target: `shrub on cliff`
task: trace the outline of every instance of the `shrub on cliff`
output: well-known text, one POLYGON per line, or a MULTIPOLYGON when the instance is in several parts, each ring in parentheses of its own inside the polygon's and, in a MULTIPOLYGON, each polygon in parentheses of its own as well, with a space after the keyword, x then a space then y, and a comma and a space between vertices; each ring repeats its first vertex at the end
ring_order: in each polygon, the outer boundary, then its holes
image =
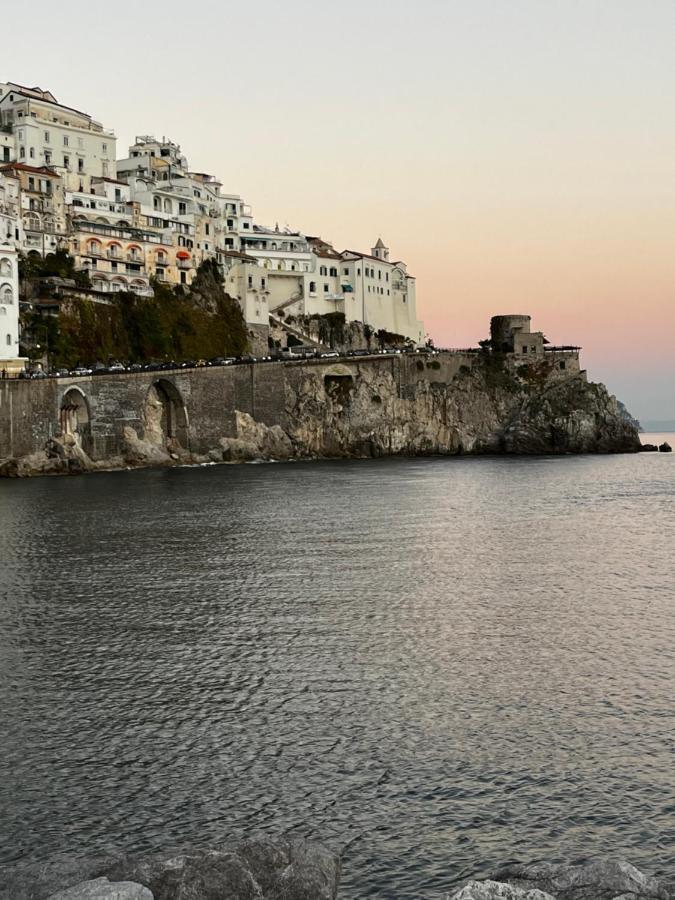
POLYGON ((237 301, 225 294, 216 263, 207 260, 199 269, 192 286, 187 290, 154 282, 154 297, 143 297, 124 291, 114 295, 110 304, 102 304, 80 299, 72 299, 63 304, 58 321, 58 334, 53 342, 53 364, 71 366, 79 362, 106 361, 111 358, 143 362, 153 360, 242 355, 247 350, 247 335, 244 319, 237 301))

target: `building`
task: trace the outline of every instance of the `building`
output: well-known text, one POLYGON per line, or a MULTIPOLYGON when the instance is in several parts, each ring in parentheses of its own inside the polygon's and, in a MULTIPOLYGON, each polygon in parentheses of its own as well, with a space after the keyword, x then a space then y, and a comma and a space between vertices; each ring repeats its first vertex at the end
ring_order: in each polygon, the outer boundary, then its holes
POLYGON ((20 246, 22 239, 20 182, 15 173, 0 171, 0 244, 7 243, 16 247, 20 246))
POLYGON ((27 255, 32 252, 44 256, 54 251, 64 244, 67 235, 64 188, 61 176, 53 169, 46 166, 37 167, 18 162, 0 167, 0 173, 18 180, 20 193, 21 229, 19 248, 27 255))
POLYGON ((261 264, 270 268, 270 311, 309 316, 342 313, 347 322, 360 321, 374 330, 401 336, 420 344, 424 339, 424 325, 417 319, 415 280, 407 271, 406 263, 390 261, 388 250, 380 238, 369 255, 350 250, 339 252, 329 243, 317 237, 306 238, 296 233, 286 235, 267 231, 263 233, 256 227, 245 252, 258 258, 261 264), (256 245, 255 237, 265 237, 265 243, 256 245))
POLYGON ((9 82, 0 84, 0 133, 7 135, 11 132, 13 161, 36 167, 50 167, 63 175, 64 185, 67 190, 87 190, 92 177, 116 177, 116 136, 88 114, 59 103, 51 92, 36 87, 30 88, 9 82))
POLYGON ((0 235, 0 369, 3 375, 16 373, 25 367, 25 359, 19 358, 19 296, 18 273, 18 255, 15 247, 8 243, 4 242, 0 235))
POLYGON ((492 317, 490 327, 491 346, 493 351, 511 355, 516 365, 535 369, 550 377, 565 377, 580 373, 580 346, 552 346, 542 332, 531 332, 531 319, 530 315, 512 314, 492 317))

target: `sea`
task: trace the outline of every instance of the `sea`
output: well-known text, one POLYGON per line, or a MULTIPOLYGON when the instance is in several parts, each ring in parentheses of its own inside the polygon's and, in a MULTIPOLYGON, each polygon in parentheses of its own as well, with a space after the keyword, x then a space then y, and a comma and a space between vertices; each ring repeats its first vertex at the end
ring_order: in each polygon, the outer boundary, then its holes
MULTIPOLYGON (((0 865, 119 851, 137 854, 269 836, 318 841, 342 855, 341 898, 430 898, 512 860, 578 861, 605 855, 622 856, 649 874, 671 876, 675 852, 675 452, 632 455, 397 459, 172 468, 0 482, 0 865)), ((675 441, 672 435, 642 435, 645 442, 675 441)))

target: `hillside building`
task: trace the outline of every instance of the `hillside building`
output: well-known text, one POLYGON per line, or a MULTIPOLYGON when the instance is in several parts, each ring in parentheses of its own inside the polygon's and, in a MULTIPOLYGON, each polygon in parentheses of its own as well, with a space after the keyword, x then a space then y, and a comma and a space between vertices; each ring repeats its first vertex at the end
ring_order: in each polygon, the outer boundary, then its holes
POLYGON ((4 242, 0 235, 0 370, 3 375, 15 373, 24 368, 26 360, 19 357, 19 293, 18 270, 18 255, 15 247, 8 243, 4 242))

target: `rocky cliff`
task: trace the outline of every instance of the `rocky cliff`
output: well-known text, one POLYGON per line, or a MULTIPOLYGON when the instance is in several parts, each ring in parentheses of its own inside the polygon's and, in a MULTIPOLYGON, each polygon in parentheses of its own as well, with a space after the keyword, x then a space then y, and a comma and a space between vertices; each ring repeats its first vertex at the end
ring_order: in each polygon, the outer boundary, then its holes
POLYGON ((567 378, 550 378, 533 383, 522 378, 508 361, 491 355, 478 356, 472 366, 462 366, 449 383, 422 378, 402 392, 390 372, 366 366, 356 379, 338 365, 326 373, 307 370, 297 382, 289 382, 286 393, 287 431, 296 455, 335 456, 367 456, 476 453, 506 453, 523 454, 566 453, 635 452, 641 447, 636 429, 620 413, 617 403, 603 385, 587 383, 583 372, 567 378))
MULTIPOLYGON (((44 388, 78 400, 71 416, 63 405, 60 418, 75 430, 65 434, 52 430, 47 441, 29 438, 44 426, 37 407, 32 409, 35 425, 28 438, 29 451, 0 460, 0 475, 75 473, 94 469, 212 462, 327 457, 366 457, 497 453, 528 454, 636 452, 641 448, 637 431, 602 385, 588 383, 583 372, 564 374, 518 365, 507 355, 484 353, 380 356, 204 370, 153 380, 153 374, 129 380, 124 376, 109 385, 100 378, 78 384, 76 397, 66 385, 44 388), (112 403, 113 387, 119 400, 112 403)), ((9 426, 25 423, 28 401, 23 400, 9 426)))

